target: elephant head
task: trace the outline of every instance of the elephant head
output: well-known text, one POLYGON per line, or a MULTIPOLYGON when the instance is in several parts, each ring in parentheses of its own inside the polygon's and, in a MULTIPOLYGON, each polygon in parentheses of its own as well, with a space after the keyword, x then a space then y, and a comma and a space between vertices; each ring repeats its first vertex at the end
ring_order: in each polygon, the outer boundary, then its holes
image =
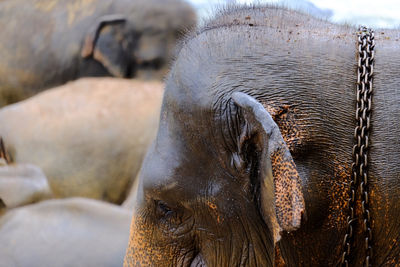
POLYGON ((127 21, 124 15, 114 14, 116 15, 107 15, 99 18, 97 23, 92 27, 85 37, 84 44, 81 51, 81 56, 84 58, 92 58, 103 65, 111 75, 122 78, 123 77, 128 77, 133 66, 134 59, 130 53, 134 48, 134 39, 138 39, 138 33, 127 30, 125 25, 127 21))
POLYGON ((262 104, 246 93, 234 92, 214 109, 193 91, 187 95, 183 88, 173 82, 178 77, 171 75, 165 94, 158 135, 142 166, 136 197, 136 203, 131 228, 131 235, 125 261, 125 266, 271 266, 274 261, 274 248, 282 232, 292 232, 300 227, 305 210, 301 181, 291 154, 277 125, 262 104))
POLYGON ((121 1, 116 9, 122 13, 107 15, 98 18, 96 23, 90 28, 85 37, 81 52, 82 59, 92 59, 96 62, 101 64, 111 75, 119 77, 162 78, 168 69, 168 64, 172 59, 176 46, 184 31, 194 26, 196 22, 196 16, 192 8, 188 5, 179 1, 173 0, 163 1, 154 0, 150 1, 135 1, 127 2, 121 1))
POLYGON ((354 45, 350 28, 334 28, 339 32, 346 33, 346 42, 333 42, 334 34, 322 39, 314 31, 317 24, 319 32, 334 26, 295 12, 273 7, 247 8, 230 8, 201 29, 186 38, 167 80, 157 137, 144 160, 140 174, 131 229, 131 235, 125 260, 127 266, 272 266, 280 250, 282 258, 288 266, 335 266, 340 258, 346 227, 348 188, 350 177, 354 100, 354 45))

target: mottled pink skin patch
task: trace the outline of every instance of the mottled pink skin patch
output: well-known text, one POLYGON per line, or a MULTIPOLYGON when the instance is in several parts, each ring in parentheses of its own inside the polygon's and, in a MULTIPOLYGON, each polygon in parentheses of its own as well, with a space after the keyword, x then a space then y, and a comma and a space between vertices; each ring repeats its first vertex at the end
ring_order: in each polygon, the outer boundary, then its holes
POLYGON ((283 143, 280 148, 273 152, 271 156, 272 174, 273 172, 275 191, 275 208, 279 224, 283 230, 290 231, 298 229, 300 226, 302 214, 305 206, 303 197, 301 190, 301 184, 299 175, 296 169, 295 163, 291 157, 286 145, 283 143))
POLYGON ((284 140, 290 152, 292 153, 302 144, 310 137, 306 130, 306 121, 302 120, 302 126, 297 122, 302 115, 294 108, 288 105, 279 105, 272 103, 262 103, 263 107, 269 112, 274 121, 278 126, 284 140))

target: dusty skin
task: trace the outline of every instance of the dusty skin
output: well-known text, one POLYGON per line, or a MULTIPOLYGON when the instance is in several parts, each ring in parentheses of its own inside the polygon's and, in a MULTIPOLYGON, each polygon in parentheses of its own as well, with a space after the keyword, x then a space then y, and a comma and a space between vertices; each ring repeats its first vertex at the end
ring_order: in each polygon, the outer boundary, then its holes
POLYGON ((52 193, 56 198, 78 196, 93 198, 122 204, 138 171, 147 148, 155 135, 159 118, 160 104, 163 92, 163 84, 159 82, 147 82, 110 78, 85 78, 44 92, 27 100, 0 109, 0 134, 3 138, 6 148, 12 160, 11 165, 32 164, 40 167, 48 180, 52 193))

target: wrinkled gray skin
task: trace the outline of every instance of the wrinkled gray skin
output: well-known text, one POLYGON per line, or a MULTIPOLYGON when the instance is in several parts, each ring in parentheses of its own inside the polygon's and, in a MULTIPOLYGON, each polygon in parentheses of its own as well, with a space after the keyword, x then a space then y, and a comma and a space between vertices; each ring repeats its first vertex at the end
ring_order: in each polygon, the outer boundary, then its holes
MULTIPOLYGON (((109 78, 83 78, 49 90, 26 100, 0 108, 0 133, 11 160, 10 170, 27 163, 38 166, 43 172, 47 179, 54 197, 59 198, 77 196, 99 199, 120 204, 126 197, 135 178, 148 147, 154 138, 156 133, 164 85, 159 81, 145 82, 137 80, 109 78)), ((17 176, 19 172, 10 172, 3 178, 17 176)), ((16 186, 14 191, 9 193, 17 196, 19 193, 16 186)), ((33 189, 37 186, 28 183, 25 187, 33 189)))
POLYGON ((196 17, 194 9, 182 0, 31 0, 28 6, 24 0, 7 0, 0 2, 0 24, 2 28, 0 34, 0 106, 24 99, 40 91, 83 76, 104 76, 150 78, 161 79, 168 69, 177 41, 185 30, 195 25, 196 17))
POLYGON ((128 239, 128 234, 131 212, 120 207, 99 201, 81 198, 71 198, 69 199, 43 201, 39 203, 10 210, 0 217, 0 267, 51 267, 55 266, 60 267, 95 267, 102 266, 107 267, 116 266, 122 266, 125 249, 128 239))
MULTIPOLYGON (((125 266, 272 266, 275 261, 285 261, 287 266, 335 266, 340 262, 342 243, 346 230, 347 203, 352 159, 353 134, 355 125, 356 28, 336 25, 285 9, 268 8, 235 8, 229 9, 188 39, 179 54, 167 81, 157 138, 147 155, 142 166, 131 230, 131 235, 125 259, 125 266), (283 175, 294 173, 281 168, 283 161, 269 152, 280 145, 272 134, 264 130, 269 127, 279 131, 288 146, 301 182, 298 187, 279 186, 283 175), (301 223, 289 219, 298 206, 288 206, 282 211, 280 201, 284 195, 291 200, 298 189, 305 202, 301 223), (273 183, 266 186, 265 180, 272 171, 273 183), (274 128, 272 121, 263 122, 271 116, 279 128, 274 128), (270 166, 264 152, 270 153, 270 166), (273 190, 273 195, 268 195, 268 190, 273 190)), ((393 30, 376 30, 376 39, 373 111, 371 123, 369 163, 369 190, 373 237, 373 266, 392 266, 400 262, 400 247, 397 243, 400 235, 400 138, 400 68, 400 32, 393 30)), ((352 266, 361 266, 364 255, 364 240, 361 234, 355 239, 352 266)), ((357 216, 363 216, 359 204, 356 209, 357 216)))

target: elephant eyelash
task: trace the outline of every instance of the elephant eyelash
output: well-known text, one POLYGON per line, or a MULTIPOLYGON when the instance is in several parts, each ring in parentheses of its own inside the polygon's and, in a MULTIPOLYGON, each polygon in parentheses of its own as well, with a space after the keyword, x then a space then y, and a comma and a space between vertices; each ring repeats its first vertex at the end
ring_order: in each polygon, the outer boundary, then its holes
POLYGON ((160 225, 163 225, 169 229, 169 227, 174 227, 175 230, 177 226, 182 224, 184 219, 183 220, 183 215, 181 210, 179 209, 171 208, 168 204, 161 200, 154 200, 157 217, 158 222, 159 221, 160 225))

